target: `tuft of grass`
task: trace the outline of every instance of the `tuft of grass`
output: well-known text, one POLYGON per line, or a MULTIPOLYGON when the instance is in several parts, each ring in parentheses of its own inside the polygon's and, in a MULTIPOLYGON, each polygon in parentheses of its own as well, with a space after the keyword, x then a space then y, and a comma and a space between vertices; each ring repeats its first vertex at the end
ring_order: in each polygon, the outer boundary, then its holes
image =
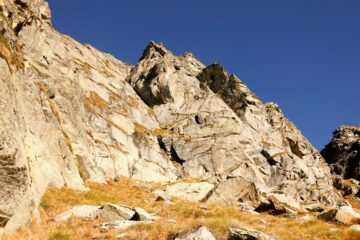
POLYGON ((40 203, 40 207, 44 209, 45 210, 47 210, 51 207, 49 203, 48 203, 46 198, 43 198, 40 203))
POLYGON ((89 64, 90 63, 85 62, 82 60, 78 58, 75 58, 74 60, 76 64, 78 64, 87 75, 91 76, 92 72, 90 71, 94 70, 98 71, 106 77, 110 78, 114 78, 115 76, 108 70, 104 66, 100 68, 96 68, 96 67, 89 64))
POLYGON ((52 234, 48 239, 49 240, 70 240, 70 236, 67 234, 60 232, 56 232, 52 234))
MULTIPOLYGON (((16 69, 19 69, 24 67, 24 54, 20 46, 20 42, 18 39, 16 42, 16 46, 13 50, 11 46, 11 45, 4 35, 2 34, 4 33, 0 33, 0 57, 6 60, 6 61, 11 72, 13 71, 12 65, 13 67, 14 65, 16 69)), ((10 20, 4 16, 0 12, 0 18, 1 18, 6 21, 10 27, 11 25, 12 24, 8 21, 10 20)))
POLYGON ((68 134, 63 130, 62 131, 66 144, 71 152, 73 153, 72 143, 70 138, 68 134))
POLYGON ((351 230, 347 230, 345 236, 344 240, 359 240, 360 238, 360 232, 355 230, 349 229, 351 230))
POLYGON ((146 139, 149 141, 151 141, 152 140, 148 137, 152 135, 158 137, 156 136, 168 135, 172 133, 170 130, 155 128, 157 129, 150 129, 143 125, 139 123, 134 123, 134 131, 139 135, 145 139, 146 139))
POLYGON ((9 50, 11 50, 11 48, 7 40, 1 32, 0 33, 0 44, 2 45, 9 50))
POLYGON ((92 112, 98 113, 97 112, 95 109, 102 111, 103 111, 110 114, 112 111, 107 102, 100 96, 95 92, 91 91, 89 97, 85 96, 83 97, 83 101, 86 108, 92 112))
POLYGON ((127 101, 130 106, 134 108, 138 108, 140 104, 140 101, 136 98, 132 96, 127 96, 127 101))
POLYGON ((39 76, 46 79, 50 77, 51 76, 43 72, 38 68, 34 65, 30 63, 31 66, 36 72, 39 76))

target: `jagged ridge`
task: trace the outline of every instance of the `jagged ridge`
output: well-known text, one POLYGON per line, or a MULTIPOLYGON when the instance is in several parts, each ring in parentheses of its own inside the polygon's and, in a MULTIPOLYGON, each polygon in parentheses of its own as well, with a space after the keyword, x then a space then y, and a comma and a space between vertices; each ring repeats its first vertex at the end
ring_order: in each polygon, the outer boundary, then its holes
POLYGON ((336 205, 339 199, 332 187, 329 168, 318 153, 291 122, 286 119, 275 104, 263 104, 236 76, 228 74, 218 63, 207 68, 190 53, 176 57, 162 45, 151 42, 146 48, 138 64, 134 66, 124 63, 87 45, 83 45, 55 31, 51 26, 51 14, 46 3, 41 0, 2 0, 0 4, 1 8, 0 77, 0 109, 3 114, 0 120, 0 173, 4 177, 0 179, 0 228, 13 229, 29 220, 31 213, 36 211, 41 196, 47 187, 67 187, 86 191, 85 181, 102 182, 122 176, 149 181, 172 182, 182 176, 203 179, 214 184, 213 194, 206 200, 254 208, 274 197, 284 199, 293 205, 319 201, 328 205, 336 205))

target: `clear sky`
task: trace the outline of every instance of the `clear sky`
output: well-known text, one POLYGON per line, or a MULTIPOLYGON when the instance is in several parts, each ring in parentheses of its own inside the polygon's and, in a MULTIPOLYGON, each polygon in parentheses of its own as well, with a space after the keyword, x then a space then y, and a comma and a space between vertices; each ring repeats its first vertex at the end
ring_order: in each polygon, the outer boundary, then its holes
POLYGON ((360 125, 360 0, 202 0, 104 0, 100 1, 86 0, 49 0, 53 16, 53 24, 55 28, 83 43, 88 43, 103 51, 108 52, 126 62, 135 64, 147 43, 151 40, 163 43, 170 50, 179 55, 185 52, 191 52, 205 64, 220 62, 228 71, 237 75, 265 102, 272 101, 278 103, 287 117, 293 121, 319 150, 330 140, 332 131, 340 125, 360 125))

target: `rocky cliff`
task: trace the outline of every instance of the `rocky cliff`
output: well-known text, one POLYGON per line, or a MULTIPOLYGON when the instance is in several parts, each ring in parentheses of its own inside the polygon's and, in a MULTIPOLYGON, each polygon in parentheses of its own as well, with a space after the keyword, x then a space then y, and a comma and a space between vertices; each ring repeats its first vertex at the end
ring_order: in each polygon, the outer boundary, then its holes
POLYGON ((2 113, 0 119, 0 228, 11 230, 29 221, 33 213, 36 218, 39 201, 46 187, 65 187, 86 191, 84 183, 88 181, 104 183, 122 176, 146 181, 173 182, 180 178, 192 178, 205 180, 215 186, 203 201, 219 202, 228 205, 244 205, 249 208, 256 208, 265 202, 274 202, 274 198, 297 204, 320 202, 326 205, 336 205, 340 199, 333 189, 328 165, 292 122, 286 119, 277 105, 272 103, 265 104, 235 76, 226 72, 218 63, 206 67, 191 54, 175 56, 160 44, 150 42, 136 66, 129 65, 88 45, 83 45, 53 29, 51 25, 51 15, 47 3, 42 0, 0 0, 0 109, 2 113))
POLYGON ((345 179, 352 178, 360 182, 360 126, 342 126, 334 131, 332 140, 329 142, 321 152, 323 156, 329 164, 333 173, 340 176, 345 179))

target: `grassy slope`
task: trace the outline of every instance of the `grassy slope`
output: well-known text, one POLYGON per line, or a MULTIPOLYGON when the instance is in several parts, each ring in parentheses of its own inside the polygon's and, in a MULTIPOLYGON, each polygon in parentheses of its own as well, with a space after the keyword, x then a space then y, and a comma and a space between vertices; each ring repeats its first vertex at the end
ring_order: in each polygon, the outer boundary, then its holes
POLYGON ((106 203, 114 203, 123 204, 135 207, 141 207, 162 217, 159 221, 152 224, 134 226, 126 230, 128 239, 135 239, 164 240, 174 233, 201 225, 205 225, 211 229, 219 239, 226 239, 228 226, 248 226, 271 234, 285 240, 305 239, 318 240, 356 240, 360 239, 360 232, 346 230, 346 226, 325 223, 316 219, 303 221, 274 217, 264 213, 256 216, 242 212, 234 208, 225 208, 215 205, 209 205, 207 209, 201 209, 197 203, 175 200, 173 205, 169 205, 162 202, 155 202, 155 196, 150 192, 154 189, 161 188, 161 186, 142 183, 120 178, 120 181, 102 185, 98 184, 88 184, 91 190, 87 192, 80 192, 67 189, 49 189, 44 196, 40 208, 42 219, 40 223, 33 223, 29 226, 20 228, 16 233, 4 236, 4 240, 26 239, 37 240, 104 239, 115 239, 119 231, 111 231, 103 233, 93 226, 102 220, 88 221, 76 218, 72 218, 66 222, 56 223, 50 220, 55 216, 73 206, 83 204, 100 205, 106 203), (166 219, 175 219, 177 224, 168 223, 166 219), (265 225, 262 220, 266 221, 265 225))

